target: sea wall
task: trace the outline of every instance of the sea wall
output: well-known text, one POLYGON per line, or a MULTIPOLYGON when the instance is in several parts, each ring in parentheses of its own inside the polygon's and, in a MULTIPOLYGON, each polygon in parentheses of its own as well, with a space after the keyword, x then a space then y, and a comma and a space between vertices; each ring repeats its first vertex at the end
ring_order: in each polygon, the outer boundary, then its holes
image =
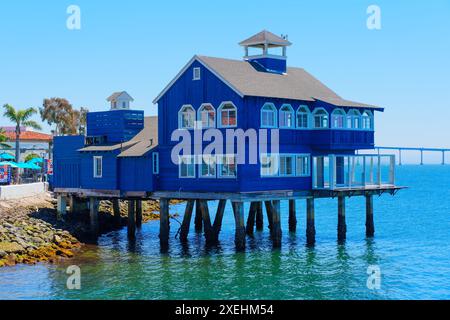
POLYGON ((12 200, 41 195, 45 193, 48 189, 48 183, 44 182, 40 182, 38 183, 24 184, 18 185, 0 186, 0 200, 12 200))

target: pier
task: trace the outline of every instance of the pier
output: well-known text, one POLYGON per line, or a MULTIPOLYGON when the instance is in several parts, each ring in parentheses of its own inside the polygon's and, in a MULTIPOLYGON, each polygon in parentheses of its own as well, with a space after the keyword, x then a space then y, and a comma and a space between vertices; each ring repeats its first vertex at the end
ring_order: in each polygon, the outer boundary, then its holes
POLYGON ((398 165, 402 165, 402 151, 416 151, 420 152, 420 165, 424 165, 424 152, 434 152, 441 153, 441 164, 445 166, 445 154, 446 152, 450 152, 450 148, 437 148, 415 147, 397 147, 399 146, 386 147, 378 146, 374 148, 378 153, 379 155, 381 150, 397 151, 398 153, 398 165))

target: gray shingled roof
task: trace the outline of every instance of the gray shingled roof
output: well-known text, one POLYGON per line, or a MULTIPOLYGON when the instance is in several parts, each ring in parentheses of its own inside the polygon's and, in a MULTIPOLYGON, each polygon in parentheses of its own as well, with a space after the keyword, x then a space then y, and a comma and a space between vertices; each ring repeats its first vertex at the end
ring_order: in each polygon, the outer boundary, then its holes
POLYGON ((287 68, 286 74, 279 74, 259 71, 250 63, 246 61, 235 60, 202 56, 195 56, 198 60, 224 80, 229 85, 236 90, 243 96, 255 96, 298 100, 309 101, 320 100, 338 106, 376 108, 380 108, 375 106, 343 99, 313 76, 302 68, 295 68, 291 67, 287 68))
POLYGON ((290 46, 291 44, 292 43, 266 30, 264 30, 247 39, 239 43, 239 45, 244 46, 255 46, 262 45, 262 46, 265 44, 275 46, 290 46))
POLYGON ((94 152, 98 151, 100 152, 115 151, 115 150, 127 148, 137 143, 136 141, 131 141, 131 140, 126 142, 117 144, 108 144, 94 145, 82 148, 77 151, 84 152, 94 152))
POLYGON ((128 95, 131 99, 133 101, 135 100, 125 91, 121 91, 119 92, 115 92, 110 96, 107 98, 107 101, 113 101, 117 100, 118 97, 124 93, 128 95))
POLYGON ((118 155, 118 157, 138 157, 142 156, 152 149, 158 145, 158 116, 152 116, 150 117, 144 117, 144 129, 140 131, 137 135, 130 140, 130 142, 137 142, 128 148, 118 155))

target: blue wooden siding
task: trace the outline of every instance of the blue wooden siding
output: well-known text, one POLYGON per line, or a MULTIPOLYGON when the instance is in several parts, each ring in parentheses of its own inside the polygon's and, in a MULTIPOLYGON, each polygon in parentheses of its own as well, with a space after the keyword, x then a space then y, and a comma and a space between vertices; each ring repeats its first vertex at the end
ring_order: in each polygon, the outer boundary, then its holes
POLYGON ((80 165, 80 187, 84 189, 107 190, 118 190, 118 173, 117 156, 119 153, 119 151, 111 151, 109 152, 82 152, 80 158, 81 158, 80 165), (102 156, 102 178, 94 178, 93 165, 93 160, 94 156, 102 156))
POLYGON ((52 187, 57 188, 80 188, 80 161, 81 159, 80 154, 77 150, 84 147, 84 136, 65 136, 63 137, 55 137, 53 141, 53 169, 54 173, 53 176, 52 187))
POLYGON ((120 172, 119 181, 119 189, 122 191, 142 191, 151 192, 155 190, 155 181, 154 176, 152 170, 152 162, 151 151, 147 155, 140 157, 135 157, 119 158, 119 168, 120 172))

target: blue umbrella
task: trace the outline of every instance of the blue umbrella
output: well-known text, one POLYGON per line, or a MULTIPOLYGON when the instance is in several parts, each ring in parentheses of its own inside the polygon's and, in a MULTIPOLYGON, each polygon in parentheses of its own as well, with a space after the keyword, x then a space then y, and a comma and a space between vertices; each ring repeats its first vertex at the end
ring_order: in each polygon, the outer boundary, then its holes
POLYGON ((29 159, 28 163, 35 163, 33 164, 39 163, 43 163, 44 160, 41 158, 34 158, 30 160, 29 159))
POLYGON ((11 161, 5 161, 7 162, 2 162, 3 165, 8 165, 12 167, 13 168, 20 168, 21 166, 15 162, 11 161))
POLYGON ((42 168, 37 165, 33 163, 18 163, 18 167, 20 168, 27 169, 38 170, 42 170, 40 169, 42 168))
POLYGON ((14 160, 15 158, 15 157, 8 153, 5 152, 0 154, 0 159, 5 160, 14 160))

